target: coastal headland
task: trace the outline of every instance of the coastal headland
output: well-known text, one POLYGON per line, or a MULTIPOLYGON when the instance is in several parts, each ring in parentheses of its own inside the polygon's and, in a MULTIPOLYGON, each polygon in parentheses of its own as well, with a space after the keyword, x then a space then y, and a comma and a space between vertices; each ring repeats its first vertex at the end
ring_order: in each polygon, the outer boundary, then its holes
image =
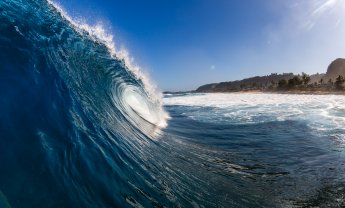
POLYGON ((320 73, 309 75, 302 72, 301 74, 285 73, 280 74, 276 73, 272 73, 269 75, 252 77, 240 80, 216 83, 206 84, 199 87, 193 92, 200 93, 239 92, 262 92, 283 93, 306 94, 345 94, 345 59, 339 58, 331 62, 327 69, 326 73, 320 73))

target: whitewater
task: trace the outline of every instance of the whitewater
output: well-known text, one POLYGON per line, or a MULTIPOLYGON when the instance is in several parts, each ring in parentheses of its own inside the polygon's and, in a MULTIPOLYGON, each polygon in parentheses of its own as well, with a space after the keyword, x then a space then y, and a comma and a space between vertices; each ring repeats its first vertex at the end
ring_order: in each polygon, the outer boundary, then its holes
POLYGON ((98 25, 94 26, 75 20, 54 2, 42 0, 1 0, 0 5, 0 197, 0 207, 280 207, 345 206, 344 187, 345 97, 338 95, 287 95, 256 93, 202 94, 160 94, 138 66, 134 64, 127 52, 116 48, 112 35, 98 25))

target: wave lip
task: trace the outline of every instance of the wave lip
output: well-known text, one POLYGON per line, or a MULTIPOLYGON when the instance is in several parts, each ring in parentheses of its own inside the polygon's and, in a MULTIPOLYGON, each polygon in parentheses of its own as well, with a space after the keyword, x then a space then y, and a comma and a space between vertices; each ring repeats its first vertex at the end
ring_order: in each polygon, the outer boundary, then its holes
POLYGON ((59 12, 63 18, 67 20, 74 29, 82 35, 86 33, 96 42, 100 42, 106 46, 112 58, 123 62, 124 68, 134 75, 135 79, 138 81, 140 90, 133 90, 133 85, 127 87, 130 89, 124 92, 125 100, 139 116, 157 127, 164 128, 167 126, 167 121, 169 117, 168 113, 164 110, 162 102, 162 93, 158 91, 156 86, 148 77, 146 73, 143 73, 141 68, 134 63, 134 59, 129 55, 128 51, 123 48, 117 50, 113 35, 107 32, 101 24, 99 24, 92 26, 82 21, 76 21, 64 11, 60 5, 51 0, 46 1, 59 12), (128 93, 130 98, 131 99, 126 99, 128 93), (136 92, 135 94, 128 92, 136 92), (142 102, 137 102, 139 100, 142 102))

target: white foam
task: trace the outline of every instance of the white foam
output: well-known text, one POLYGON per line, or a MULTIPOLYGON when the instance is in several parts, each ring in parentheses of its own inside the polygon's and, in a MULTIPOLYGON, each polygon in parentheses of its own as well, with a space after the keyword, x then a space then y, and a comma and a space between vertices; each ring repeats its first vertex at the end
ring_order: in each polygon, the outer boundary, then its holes
POLYGON ((345 126, 345 96, 339 95, 308 95, 261 93, 211 93, 209 94, 195 94, 184 96, 170 96, 163 99, 165 105, 184 106, 188 106, 184 110, 186 115, 193 119, 202 120, 236 123, 242 124, 245 123, 255 123, 275 121, 297 120, 306 122, 307 125, 318 131, 343 130, 345 126), (193 110, 188 110, 188 107, 193 107, 193 110))
POLYGON ((124 100, 129 107, 136 113, 141 117, 152 124, 153 124, 159 127, 163 128, 167 126, 166 120, 165 119, 161 119, 161 115, 156 113, 155 109, 151 109, 147 104, 145 101, 145 97, 144 99, 140 94, 135 91, 131 90, 126 90, 124 93, 124 100))

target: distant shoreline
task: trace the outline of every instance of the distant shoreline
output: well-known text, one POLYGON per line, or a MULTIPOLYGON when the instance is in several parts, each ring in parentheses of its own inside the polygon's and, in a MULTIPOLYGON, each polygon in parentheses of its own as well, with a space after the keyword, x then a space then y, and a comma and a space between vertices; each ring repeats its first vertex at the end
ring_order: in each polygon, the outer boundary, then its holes
POLYGON ((225 93, 238 92, 262 92, 267 93, 290 94, 306 94, 329 95, 345 95, 345 59, 337 58, 328 66, 326 73, 318 73, 310 75, 303 72, 301 74, 285 73, 280 74, 276 73, 271 73, 270 75, 249 77, 241 80, 230 81, 206 84, 198 87, 196 90, 189 92, 212 93, 216 93, 221 92, 225 93))
MULTIPOLYGON (((225 92, 184 92, 187 93, 198 93, 209 94, 213 94, 224 93, 229 94, 244 93, 242 94, 249 93, 253 93, 272 94, 286 94, 305 95, 345 95, 345 91, 269 91, 253 90, 249 90, 247 91, 235 91, 229 92, 231 91, 225 92)), ((180 93, 182 93, 181 91, 180 93)))
POLYGON ((345 91, 310 91, 306 90, 302 91, 295 90, 285 91, 272 91, 252 90, 244 90, 242 91, 235 91, 215 92, 205 92, 189 91, 169 92, 163 92, 163 94, 182 94, 186 93, 195 94, 199 93, 202 94, 237 94, 256 93, 261 94, 259 93, 266 94, 282 94, 301 95, 345 95, 345 91))

